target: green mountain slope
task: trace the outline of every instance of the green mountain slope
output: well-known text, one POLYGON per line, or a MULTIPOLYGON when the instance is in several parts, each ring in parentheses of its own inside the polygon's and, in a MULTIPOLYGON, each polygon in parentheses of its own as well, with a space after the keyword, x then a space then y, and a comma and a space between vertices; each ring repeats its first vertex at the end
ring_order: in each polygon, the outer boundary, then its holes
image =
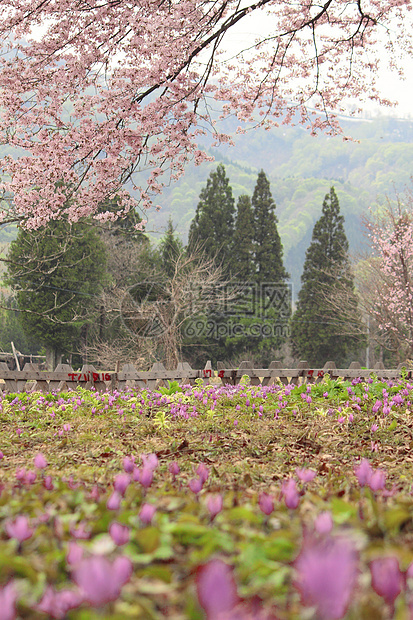
POLYGON ((311 136, 302 128, 275 128, 269 131, 257 130, 235 137, 235 147, 208 148, 208 152, 215 157, 215 162, 189 167, 185 175, 177 184, 166 189, 160 198, 161 212, 148 212, 148 227, 156 238, 163 234, 169 214, 185 242, 191 219, 194 215, 200 192, 210 172, 221 162, 225 165, 236 198, 243 193, 251 194, 259 171, 262 167, 270 178, 272 192, 276 202, 279 230, 284 247, 285 263, 293 281, 294 297, 298 293, 305 251, 310 241, 312 229, 321 212, 323 200, 331 185, 335 186, 345 220, 346 233, 350 243, 350 251, 355 254, 367 247, 361 220, 362 214, 368 214, 368 209, 385 199, 386 195, 393 196, 395 189, 402 191, 409 184, 413 169, 413 122, 394 118, 380 118, 372 120, 343 120, 342 125, 346 134, 352 137, 353 141, 341 137, 311 136))

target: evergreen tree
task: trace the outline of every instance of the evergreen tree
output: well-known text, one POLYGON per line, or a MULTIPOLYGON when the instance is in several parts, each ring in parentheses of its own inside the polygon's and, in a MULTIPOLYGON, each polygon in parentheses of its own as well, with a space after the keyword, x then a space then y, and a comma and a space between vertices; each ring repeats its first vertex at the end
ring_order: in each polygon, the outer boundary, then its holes
POLYGON ((254 215, 254 224, 255 232, 254 236, 255 248, 255 259, 256 269, 255 278, 258 283, 267 283, 282 282, 289 278, 283 264, 283 249, 277 227, 277 218, 275 214, 275 203, 271 194, 269 180, 262 169, 258 176, 257 182, 255 186, 252 198, 252 204, 254 215))
POLYGON ((285 341, 291 312, 290 296, 286 281, 288 277, 283 264, 283 250, 277 227, 277 219, 275 215, 275 203, 270 192, 270 183, 262 170, 258 176, 252 199, 242 195, 239 200, 234 238, 232 270, 237 280, 246 284, 245 289, 240 291, 239 299, 231 303, 232 316, 230 320, 231 329, 225 343, 228 358, 235 360, 245 356, 252 357, 263 364, 269 363, 273 358, 275 352, 285 341))
POLYGON ((216 258, 218 263, 225 268, 230 264, 234 227, 235 205, 234 200, 224 166, 220 164, 215 171, 210 174, 206 187, 201 190, 199 202, 197 206, 195 216, 190 225, 188 247, 190 253, 199 246, 208 258, 216 258))
POLYGON ((327 300, 333 293, 335 288, 347 292, 347 299, 351 300, 356 317, 357 304, 348 256, 348 242, 344 228, 344 219, 340 212, 339 202, 333 186, 325 197, 322 208, 322 215, 314 226, 311 243, 307 250, 302 277, 302 287, 299 293, 297 307, 291 322, 291 335, 294 354, 306 360, 312 365, 323 366, 326 361, 333 360, 339 365, 346 363, 349 354, 360 346, 354 336, 342 335, 338 333, 338 318, 327 300))
POLYGON ((21 322, 21 317, 22 313, 17 310, 15 301, 10 297, 6 297, 0 294, 0 303, 2 307, 0 307, 0 351, 12 352, 11 342, 13 342, 17 350, 25 354, 38 354, 40 350, 40 345, 36 338, 27 337, 23 329, 21 322))
POLYGON ((251 204, 251 198, 247 195, 241 195, 238 200, 237 205, 237 210, 233 240, 233 247, 231 255, 231 270, 236 280, 240 281, 249 282, 253 281, 255 269, 254 262, 254 215, 251 204))
POLYGON ((105 279, 105 268, 106 258, 103 244, 96 229, 92 226, 84 223, 70 224, 63 220, 49 222, 48 227, 35 231, 19 229, 17 237, 10 245, 6 283, 15 290, 18 307, 23 311, 20 318, 25 334, 34 337, 48 350, 50 363, 55 365, 63 354, 79 351, 82 338, 86 342, 88 325, 94 321, 88 313, 94 310, 94 302, 105 279))
POLYGON ((159 249, 161 260, 161 269, 169 280, 174 276, 175 272, 176 260, 183 251, 184 247, 180 239, 176 237, 171 217, 169 217, 167 229, 165 235, 161 241, 159 249))

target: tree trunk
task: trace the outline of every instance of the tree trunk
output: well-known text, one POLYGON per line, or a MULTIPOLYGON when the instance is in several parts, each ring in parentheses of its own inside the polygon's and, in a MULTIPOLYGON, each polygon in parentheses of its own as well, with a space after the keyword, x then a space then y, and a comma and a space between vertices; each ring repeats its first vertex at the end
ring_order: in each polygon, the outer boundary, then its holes
POLYGON ((62 353, 61 353, 57 350, 53 348, 48 348, 47 346, 46 351, 46 361, 47 369, 53 371, 54 371, 58 364, 62 363, 62 353))

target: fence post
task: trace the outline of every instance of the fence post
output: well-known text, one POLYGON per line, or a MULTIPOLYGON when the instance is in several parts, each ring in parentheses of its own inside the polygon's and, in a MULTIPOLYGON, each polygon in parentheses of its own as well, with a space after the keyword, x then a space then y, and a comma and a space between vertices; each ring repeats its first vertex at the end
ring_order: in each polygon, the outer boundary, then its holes
POLYGON ((210 382, 210 378, 212 377, 213 373, 212 365, 210 360, 209 359, 206 363, 204 368, 202 372, 203 372, 203 381, 204 385, 208 385, 210 382))
POLYGON ((157 387, 157 385, 161 383, 164 384, 166 369, 162 363, 158 362, 154 363, 150 371, 149 370, 149 375, 153 375, 147 378, 147 384, 150 389, 153 389, 157 387), (161 376, 159 377, 155 377, 158 372, 161 376))
MULTIPOLYGON (((248 370, 253 370, 254 366, 254 364, 250 361, 242 361, 239 366, 239 371, 248 370)), ((260 385, 261 383, 259 377, 255 377, 253 372, 242 372, 242 375, 246 374, 249 376, 251 385, 260 385)), ((236 383, 237 385, 240 381, 241 377, 237 377, 236 379, 236 383)))
MULTIPOLYGON (((51 379, 48 384, 48 391, 50 392, 57 391, 55 392, 61 391, 68 388, 68 384, 64 381, 60 380, 55 380, 51 379)), ((73 369, 70 365, 66 364, 59 363, 55 368, 54 372, 63 372, 69 375, 69 373, 74 373, 73 369)), ((74 384, 69 387, 75 388, 77 384, 74 384)))
POLYGON ((189 383, 191 385, 195 384, 194 383, 194 379, 191 379, 190 377, 193 370, 188 362, 178 362, 176 370, 176 372, 179 376, 177 377, 178 381, 180 379, 183 385, 185 381, 185 384, 189 383))
POLYGON ((292 384, 297 385, 300 383, 300 378, 302 378, 302 382, 304 383, 307 376, 307 369, 309 369, 309 366, 307 361, 303 360, 297 363, 298 376, 296 378, 292 378, 292 384))
POLYGON ((218 376, 221 380, 221 384, 225 384, 225 380, 223 376, 220 377, 220 371, 224 371, 225 370, 225 366, 223 362, 221 361, 217 361, 217 366, 218 376))
MULTIPOLYGON (((348 369, 349 371, 354 370, 361 370, 361 366, 359 362, 354 361, 352 362, 351 362, 349 367, 348 369)), ((349 375, 344 376, 344 380, 349 380, 353 378, 352 375, 352 373, 347 374, 349 375)))

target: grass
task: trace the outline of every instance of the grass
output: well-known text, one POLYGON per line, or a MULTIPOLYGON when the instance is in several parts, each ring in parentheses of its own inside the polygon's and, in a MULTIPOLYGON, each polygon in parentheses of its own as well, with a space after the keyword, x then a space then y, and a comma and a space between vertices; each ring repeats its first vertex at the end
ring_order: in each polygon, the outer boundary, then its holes
MULTIPOLYGON (((236 587, 239 607, 236 618, 295 618, 408 619, 412 593, 407 569, 413 561, 412 434, 413 386, 406 381, 382 382, 374 378, 370 383, 333 381, 327 376, 321 383, 299 386, 252 387, 245 378, 239 386, 204 386, 201 381, 190 387, 99 394, 81 389, 61 394, 6 394, 1 401, 1 419, 0 587, 13 583, 17 617, 28 618, 206 618, 219 617, 203 601, 203 572, 206 566, 225 573, 221 580, 229 591, 236 587), (342 539, 357 558, 357 579, 339 611, 305 592, 305 577, 299 562, 306 550, 316 548, 321 568, 328 559, 327 547, 321 552, 316 545, 333 545, 342 539), (95 606, 83 583, 76 583, 76 566, 66 559, 70 542, 77 542, 85 560, 96 557, 112 563, 117 557, 126 557, 133 567, 130 577, 112 599, 95 606), (135 471, 142 466, 140 455, 156 454, 158 462, 149 486, 131 479, 116 510, 107 508, 118 475, 124 473, 124 458, 135 457, 135 471), (47 586, 80 593, 81 603, 60 613, 43 602, 47 586), (374 560, 391 557, 398 567, 386 567, 385 582, 400 582, 401 593, 392 600, 372 579, 374 560), (366 458, 373 469, 386 473, 380 484, 361 485, 354 470, 366 458), (34 533, 24 541, 10 535, 6 527, 20 515, 25 516, 34 533), (129 542, 119 547, 108 532, 113 521, 129 528, 129 542), (191 492, 188 483, 199 478, 196 469, 205 465, 209 474, 199 493, 191 492), (331 515, 334 529, 322 535, 317 529, 317 519, 322 512, 331 515), (288 506, 286 483, 291 478, 296 491, 297 507, 288 506), (139 517, 143 504, 154 505, 156 512, 148 522, 139 517), (275 509, 266 515, 260 506, 262 494, 271 498, 275 509), (224 500, 222 510, 214 517, 211 511, 211 498, 224 500), (300 480, 299 471, 303 469, 317 473, 310 482, 300 480), (35 469, 34 458, 41 452, 48 467, 35 469), (173 462, 180 472, 174 477, 169 469, 173 462), (86 538, 77 538, 84 528, 86 538)), ((214 600, 213 588, 207 600, 214 600)))

